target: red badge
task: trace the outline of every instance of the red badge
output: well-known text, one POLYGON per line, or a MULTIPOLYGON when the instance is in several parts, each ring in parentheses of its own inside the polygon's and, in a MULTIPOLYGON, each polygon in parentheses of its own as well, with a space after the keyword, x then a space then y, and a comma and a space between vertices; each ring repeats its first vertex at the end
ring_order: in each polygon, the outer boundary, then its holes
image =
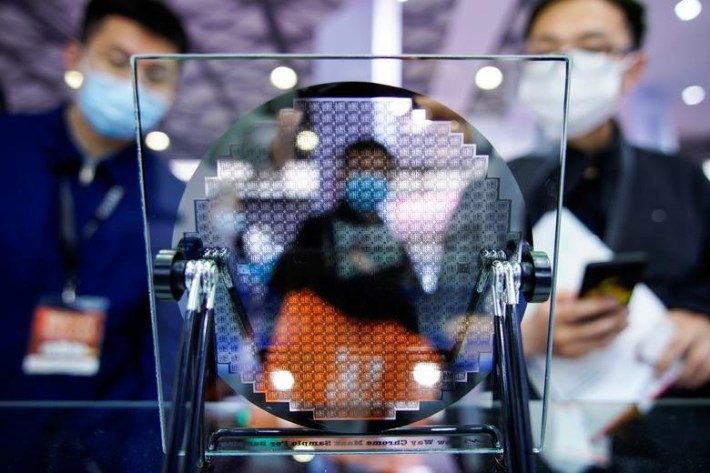
POLYGON ((101 349, 108 304, 106 300, 101 298, 78 298, 72 305, 56 304, 39 304, 35 310, 32 323, 28 351, 23 362, 23 371, 27 374, 61 374, 87 376, 95 375, 99 371, 101 349))

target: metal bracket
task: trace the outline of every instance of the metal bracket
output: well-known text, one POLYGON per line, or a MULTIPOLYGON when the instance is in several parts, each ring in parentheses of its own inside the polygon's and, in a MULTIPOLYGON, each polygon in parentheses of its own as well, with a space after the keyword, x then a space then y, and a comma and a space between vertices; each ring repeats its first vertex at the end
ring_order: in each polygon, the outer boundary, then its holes
POLYGON ((494 314, 496 322, 496 337, 503 420, 505 425, 504 450, 504 459, 509 471, 528 473, 534 471, 533 448, 529 411, 529 399, 527 383, 527 374, 519 328, 518 305, 524 278, 535 278, 536 273, 533 267, 524 273, 523 265, 518 261, 509 261, 504 251, 487 250, 481 254, 483 270, 487 275, 482 275, 480 280, 489 280, 491 285, 494 314))
POLYGON ((205 310, 213 309, 216 293, 218 274, 218 269, 217 264, 212 260, 204 259, 193 261, 188 261, 185 266, 185 287, 189 288, 187 310, 191 310, 195 311, 200 310, 204 302, 205 310))
POLYGON ((492 263, 490 271, 492 275, 493 284, 494 314, 497 318, 505 316, 505 306, 517 307, 520 295, 521 279, 521 264, 514 262, 496 260, 492 263))
MULTIPOLYGON (((193 472, 205 466, 205 451, 203 426, 206 364, 213 327, 214 308, 217 286, 221 280, 230 294, 248 341, 254 337, 239 301, 227 269, 227 250, 213 249, 203 250, 201 245, 186 262, 181 250, 163 250, 156 262, 156 295, 166 299, 178 300, 186 289, 188 294, 185 328, 180 347, 180 372, 178 376, 172 423, 172 432, 164 468, 165 472, 193 472), (184 445, 185 457, 178 455, 184 445)), ((482 269, 476 285, 477 298, 490 289, 496 323, 496 338, 499 361, 503 418, 506 428, 504 453, 507 467, 514 472, 533 472, 534 466, 528 404, 527 379, 517 316, 518 303, 521 294, 539 300, 549 297, 550 269, 545 254, 519 250, 510 255, 504 250, 485 250, 481 252, 482 269)), ((477 426, 464 426, 469 429, 477 426)), ((247 431, 241 433, 249 436, 247 431)), ((235 431, 230 434, 241 434, 235 431)))

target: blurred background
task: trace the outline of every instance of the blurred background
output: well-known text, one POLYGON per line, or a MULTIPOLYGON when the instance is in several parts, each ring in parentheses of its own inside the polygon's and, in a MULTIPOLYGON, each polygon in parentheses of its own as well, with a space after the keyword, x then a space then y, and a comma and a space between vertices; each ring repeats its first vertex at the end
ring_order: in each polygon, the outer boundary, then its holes
MULTIPOLYGON (((488 54, 522 52, 524 22, 532 0, 400 0, 395 7, 380 8, 384 2, 372 0, 166 0, 183 17, 191 36, 193 53, 363 53, 488 54)), ((643 82, 626 102, 620 117, 629 140, 642 146, 670 152, 679 150, 705 165, 706 174, 710 174, 710 101, 705 99, 705 91, 710 89, 710 65, 705 48, 710 42, 710 14, 698 0, 647 0, 649 32, 646 48, 650 63, 643 82)), ((272 82, 259 79, 270 71, 231 67, 225 62, 203 62, 185 70, 179 103, 147 144, 162 153, 176 175, 187 179, 210 143, 230 126, 235 116, 241 116, 260 104, 256 97, 272 97, 301 83, 315 83, 319 72, 308 69, 295 70, 297 76, 272 74, 272 82), (228 84, 243 84, 237 89, 228 84)), ((64 77, 63 46, 74 35, 85 0, 3 0, 0 4, 0 78, 7 113, 47 110, 71 95, 72 76, 64 77)), ((402 83, 420 93, 430 95, 472 121, 492 141, 506 160, 528 153, 535 145, 535 129, 526 113, 511 105, 516 80, 506 80, 509 71, 481 70, 480 64, 462 74, 450 74, 430 62, 420 62, 403 69, 402 83)))

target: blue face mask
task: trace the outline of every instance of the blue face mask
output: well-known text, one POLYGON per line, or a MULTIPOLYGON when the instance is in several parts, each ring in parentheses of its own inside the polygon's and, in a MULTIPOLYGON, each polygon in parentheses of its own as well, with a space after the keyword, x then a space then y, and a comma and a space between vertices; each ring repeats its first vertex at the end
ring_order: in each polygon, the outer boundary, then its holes
POLYGON ((221 236, 232 237, 242 234, 250 224, 246 215, 242 213, 238 213, 235 215, 221 216, 213 221, 215 231, 221 236))
POLYGON ((357 172, 349 174, 345 186, 345 198, 350 207, 357 211, 366 212, 374 212, 378 204, 386 200, 388 192, 388 183, 385 177, 369 172, 357 172))
POLYGON ((242 233, 246 230, 249 225, 249 223, 248 219, 246 215, 242 213, 238 213, 236 216, 235 221, 235 229, 236 233, 242 233))
MULTIPOLYGON (((121 139, 129 139, 135 136, 136 128, 133 95, 133 90, 131 82, 100 72, 92 71, 85 74, 84 82, 79 94, 78 105, 83 115, 95 131, 101 135, 107 137, 121 139)), ((169 101, 158 94, 142 87, 139 92, 140 100, 141 123, 144 130, 154 129, 162 119, 170 106, 169 101)))

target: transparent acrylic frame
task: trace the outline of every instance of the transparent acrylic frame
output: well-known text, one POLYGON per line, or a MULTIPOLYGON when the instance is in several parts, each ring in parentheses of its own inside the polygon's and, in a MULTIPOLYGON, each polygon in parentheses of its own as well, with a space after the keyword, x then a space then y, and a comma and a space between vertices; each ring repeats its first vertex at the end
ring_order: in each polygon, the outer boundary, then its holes
MULTIPOLYGON (((165 446, 169 426, 166 411, 172 401, 164 397, 165 388, 161 371, 161 348, 158 335, 159 313, 155 298, 155 289, 153 280, 154 256, 160 248, 151 248, 151 217, 146 203, 151 190, 146 185, 144 165, 144 132, 140 108, 141 85, 139 65, 142 61, 177 61, 184 63, 192 61, 306 61, 314 63, 320 61, 362 61, 389 60, 404 63, 413 61, 458 62, 487 62, 516 63, 548 61, 564 64, 564 90, 562 103, 559 111, 561 127, 559 131, 558 176, 564 176, 564 169, 567 129, 567 115, 569 90, 570 60, 564 56, 482 55, 455 56, 451 55, 407 55, 385 56, 355 55, 260 55, 238 54, 183 54, 179 55, 141 55, 132 57, 132 67, 135 109, 137 125, 138 156, 141 168, 141 181, 143 193, 143 215, 146 227, 147 262, 149 282, 151 290, 151 311, 155 348, 162 437, 165 446)), ((555 280, 556 282, 559 237, 560 211, 562 204, 562 180, 560 179, 558 188, 554 242, 554 254, 549 255, 553 265, 553 279, 546 360, 539 435, 533 451, 538 452, 542 449, 545 435, 549 394, 550 363, 552 348, 552 322, 554 314, 555 280)), ((502 447, 477 449, 451 449, 446 452, 477 452, 500 453, 502 447)), ((324 453, 357 453, 350 450, 332 450, 324 453)), ((292 454, 288 451, 269 453, 292 454)), ((442 450, 432 450, 431 453, 442 453, 442 450)), ((382 453, 395 453, 398 451, 388 450, 382 453)), ((426 452, 425 448, 415 452, 426 452)), ((216 455, 229 453, 217 452, 216 455)))

